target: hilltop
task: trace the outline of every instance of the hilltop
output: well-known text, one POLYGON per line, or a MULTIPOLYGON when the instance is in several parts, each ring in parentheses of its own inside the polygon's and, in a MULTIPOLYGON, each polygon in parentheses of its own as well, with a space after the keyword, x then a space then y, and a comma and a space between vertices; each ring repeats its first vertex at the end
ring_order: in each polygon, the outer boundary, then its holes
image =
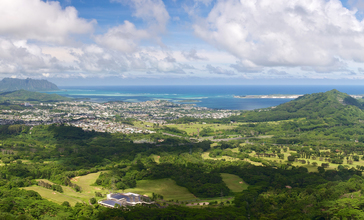
POLYGON ((46 80, 39 80, 27 78, 28 79, 22 79, 4 78, 0 83, 0 91, 9 91, 22 90, 20 89, 31 91, 42 91, 59 90, 59 88, 54 84, 46 80))
POLYGON ((234 116, 229 119, 236 121, 249 121, 253 122, 272 121, 284 120, 298 118, 345 118, 348 120, 364 116, 364 113, 360 110, 364 108, 363 101, 359 99, 356 99, 347 94, 334 89, 332 91, 304 95, 296 99, 272 108, 252 111, 249 111, 239 116, 234 116))

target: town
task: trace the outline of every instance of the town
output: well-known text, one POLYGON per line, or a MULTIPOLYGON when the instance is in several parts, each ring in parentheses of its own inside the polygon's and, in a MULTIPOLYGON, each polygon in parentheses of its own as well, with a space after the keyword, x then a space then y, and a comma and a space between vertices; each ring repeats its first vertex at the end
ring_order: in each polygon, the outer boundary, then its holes
POLYGON ((226 118, 235 115, 239 114, 239 111, 229 110, 219 110, 209 109, 205 107, 197 107, 191 104, 176 104, 171 102, 159 100, 140 102, 133 103, 129 102, 115 102, 99 103, 84 101, 69 101, 50 103, 38 103, 34 104, 17 102, 27 108, 23 110, 2 110, 0 117, 0 125, 11 124, 24 124, 33 126, 43 124, 65 124, 80 127, 85 130, 91 131, 115 133, 116 132, 127 133, 154 133, 148 128, 154 125, 161 125, 166 124, 168 120, 172 120, 184 117, 203 119, 211 118, 216 119, 226 118), (142 128, 134 126, 127 120, 133 120, 151 123, 153 125, 144 125, 142 128))

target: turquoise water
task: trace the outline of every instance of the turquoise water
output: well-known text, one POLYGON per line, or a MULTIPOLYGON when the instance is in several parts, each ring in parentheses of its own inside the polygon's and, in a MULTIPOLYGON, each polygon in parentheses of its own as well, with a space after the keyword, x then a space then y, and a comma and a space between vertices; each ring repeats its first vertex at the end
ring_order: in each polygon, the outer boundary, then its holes
POLYGON ((89 86, 87 87, 60 87, 61 91, 50 92, 73 98, 88 99, 95 102, 120 101, 133 102, 139 102, 151 100, 166 100, 177 103, 181 100, 192 99, 200 101, 190 103, 198 106, 219 109, 248 110, 263 108, 275 106, 289 101, 293 99, 242 99, 234 98, 235 95, 259 95, 282 94, 296 94, 296 95, 320 92, 325 92, 334 89, 350 94, 364 94, 364 86, 89 86))

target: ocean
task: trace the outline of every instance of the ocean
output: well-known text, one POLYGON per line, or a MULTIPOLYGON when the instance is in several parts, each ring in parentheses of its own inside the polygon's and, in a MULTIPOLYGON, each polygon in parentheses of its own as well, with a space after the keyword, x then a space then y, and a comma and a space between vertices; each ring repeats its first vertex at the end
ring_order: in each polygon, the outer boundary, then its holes
POLYGON ((284 85, 285 86, 269 85, 265 86, 261 85, 232 85, 224 86, 220 85, 214 86, 183 86, 180 85, 176 86, 96 86, 60 87, 60 91, 47 92, 69 97, 81 99, 86 99, 95 102, 120 101, 131 102, 141 102, 151 100, 167 100, 176 103, 181 103, 194 104, 201 107, 206 107, 214 109, 249 110, 272 107, 289 101, 293 99, 253 98, 245 99, 237 98, 233 96, 256 95, 269 95, 276 94, 289 95, 287 94, 297 95, 324 92, 334 89, 350 94, 355 95, 364 94, 364 86, 349 86, 345 85, 335 86, 330 85, 320 86, 296 85, 292 86, 284 85), (196 100, 193 102, 188 102, 191 100, 196 100))

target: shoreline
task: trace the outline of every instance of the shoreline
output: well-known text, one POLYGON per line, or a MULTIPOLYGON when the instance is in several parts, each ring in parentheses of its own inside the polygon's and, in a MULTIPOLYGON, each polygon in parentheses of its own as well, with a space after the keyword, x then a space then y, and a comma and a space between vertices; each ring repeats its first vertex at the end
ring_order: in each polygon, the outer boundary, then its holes
POLYGON ((249 99, 254 99, 258 98, 265 99, 295 99, 300 97, 304 95, 247 95, 245 96, 234 96, 234 98, 249 99))

